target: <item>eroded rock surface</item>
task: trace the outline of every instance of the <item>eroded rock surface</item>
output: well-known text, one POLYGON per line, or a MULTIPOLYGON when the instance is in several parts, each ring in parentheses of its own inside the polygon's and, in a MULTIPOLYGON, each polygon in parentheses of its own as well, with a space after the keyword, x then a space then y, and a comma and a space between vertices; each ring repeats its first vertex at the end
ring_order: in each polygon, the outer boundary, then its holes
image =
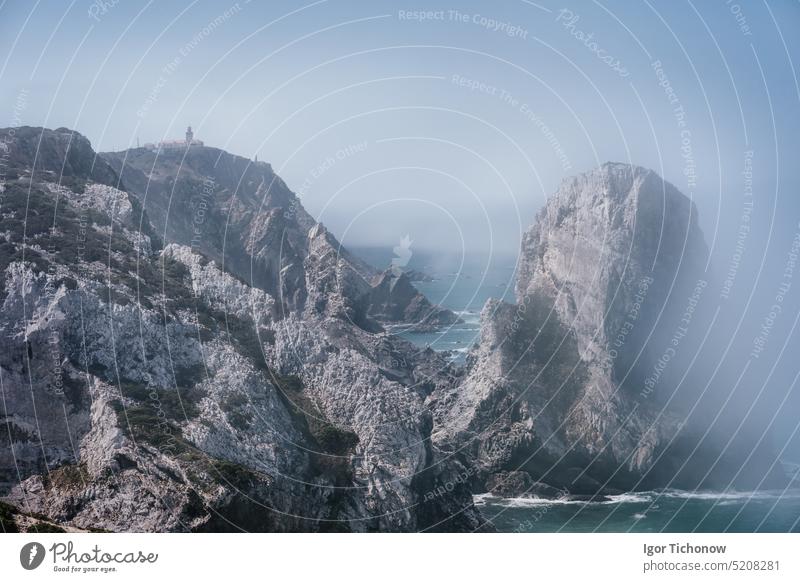
MULTIPOLYGON (((706 287, 707 252, 693 203, 652 171, 624 164, 608 163, 595 170, 564 181, 523 238, 515 305, 491 300, 482 310, 481 339, 470 355, 466 378, 456 387, 432 395, 435 418, 434 442, 476 469, 476 489, 496 484, 495 474, 524 471, 532 482, 542 482, 578 493, 592 494, 604 490, 661 487, 727 486, 742 467, 742 457, 720 455, 722 439, 701 439, 706 426, 686 424, 686 417, 705 385, 691 377, 681 382, 709 316, 694 309, 706 287)), ((740 483, 753 485, 752 475, 765 475, 774 455, 764 454, 762 464, 747 478, 743 472, 740 483)), ((783 482, 776 471, 772 483, 783 482)))
MULTIPOLYGON (((34 514, 69 528, 120 531, 409 531, 427 529, 471 530, 482 525, 467 484, 430 499, 424 494, 464 468, 455 460, 443 458, 430 439, 432 420, 424 398, 455 376, 446 359, 389 336, 368 313, 370 268, 348 253, 323 226, 316 224, 271 169, 211 148, 195 148, 184 161, 176 154, 145 176, 135 165, 111 167, 126 156, 97 157, 82 135, 19 127, 9 142, 10 167, 0 207, 5 234, 1 250, 0 376, 4 404, 0 448, 0 493, 25 516, 34 514), (38 141, 46 163, 32 167, 38 141)), ((148 153, 136 149, 129 154, 152 164, 148 153)))

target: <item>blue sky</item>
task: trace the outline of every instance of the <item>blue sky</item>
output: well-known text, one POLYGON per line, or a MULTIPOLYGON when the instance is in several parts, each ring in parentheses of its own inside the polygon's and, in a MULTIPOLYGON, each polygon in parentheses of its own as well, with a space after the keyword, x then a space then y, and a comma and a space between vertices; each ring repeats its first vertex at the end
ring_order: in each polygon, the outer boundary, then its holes
POLYGON ((796 217, 799 88, 796 79, 800 2, 670 2, 417 2, 137 2, 5 2, 1 9, 0 123, 72 127, 89 137, 97 150, 117 150, 143 142, 181 136, 189 123, 207 144, 271 162, 292 188, 301 192, 305 206, 351 244, 393 244, 406 232, 421 246, 513 250, 536 210, 564 177, 613 159, 653 167, 698 202, 705 232, 716 253, 738 226, 745 152, 753 150, 754 184, 760 198, 755 217, 767 230, 775 215, 796 217), (692 154, 687 162, 674 109, 653 65, 656 60, 683 110, 692 154), (683 175, 689 162, 697 171, 694 185, 683 175), (600 58, 612 58, 624 76, 600 58))

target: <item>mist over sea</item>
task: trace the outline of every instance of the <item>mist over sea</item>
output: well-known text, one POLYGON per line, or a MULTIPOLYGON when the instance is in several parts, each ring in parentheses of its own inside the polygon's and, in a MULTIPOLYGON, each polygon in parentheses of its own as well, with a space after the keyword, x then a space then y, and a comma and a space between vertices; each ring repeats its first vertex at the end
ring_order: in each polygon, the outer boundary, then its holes
MULTIPOLYGON (((455 254, 413 249, 407 264, 403 266, 404 270, 426 277, 413 283, 431 302, 444 306, 457 314, 462 322, 434 331, 421 331, 415 326, 400 326, 394 329, 396 333, 420 347, 430 347, 435 350, 451 352, 451 359, 457 363, 463 363, 469 348, 478 340, 480 313, 486 302, 491 298, 514 302, 514 284, 516 273, 517 256, 513 254, 501 254, 490 257, 485 255, 455 254)), ((352 248, 359 256, 378 269, 391 268, 393 259, 397 260, 392 247, 352 248)))

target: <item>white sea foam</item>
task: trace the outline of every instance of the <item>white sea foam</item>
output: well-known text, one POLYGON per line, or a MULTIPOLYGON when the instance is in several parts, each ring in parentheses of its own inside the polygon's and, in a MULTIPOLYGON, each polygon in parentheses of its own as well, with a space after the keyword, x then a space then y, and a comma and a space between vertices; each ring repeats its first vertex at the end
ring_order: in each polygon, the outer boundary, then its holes
POLYGON ((736 491, 730 490, 722 492, 705 490, 693 491, 666 489, 667 490, 651 492, 652 494, 660 497, 684 499, 741 502, 751 500, 800 499, 800 490, 795 489, 783 490, 736 491))
POLYGON ((490 504, 513 508, 520 508, 547 505, 583 505, 596 504, 600 505, 630 503, 649 503, 653 498, 648 494, 631 493, 609 496, 605 499, 599 498, 595 501, 589 501, 585 499, 572 499, 568 497, 554 499, 548 498, 528 497, 506 498, 498 497, 488 493, 473 496, 474 501, 476 505, 483 505, 490 504))
POLYGON ((609 501, 601 501, 600 503, 608 504, 623 503, 648 503, 652 501, 652 495, 648 492, 635 493, 631 492, 632 493, 625 493, 617 495, 608 495, 609 501))
POLYGON ((489 504, 498 505, 511 508, 519 508, 532 507, 546 505, 554 505, 585 504, 588 502, 565 499, 550 499, 531 497, 505 498, 495 496, 489 493, 482 494, 473 496, 473 500, 476 505, 484 505, 489 504))
MULTIPOLYGON (((572 499, 568 497, 561 499, 554 499, 531 497, 505 498, 499 497, 486 493, 474 496, 475 503, 483 505, 490 503, 496 505, 519 508, 542 505, 569 505, 592 504, 604 505, 617 504, 634 504, 651 503, 660 498, 687 499, 718 501, 726 506, 753 500, 800 499, 800 490, 740 491, 717 492, 711 491, 687 491, 670 489, 661 491, 633 492, 607 496, 594 501, 572 499)), ((652 507, 657 508, 658 504, 652 507)))
POLYGON ((518 508, 542 506, 555 505, 585 504, 585 501, 580 501, 564 499, 552 499, 529 497, 525 497, 521 498, 511 498, 503 499, 501 505, 514 508, 518 508))
MULTIPOLYGON (((477 505, 493 504, 507 507, 520 508, 544 505, 578 505, 595 504, 600 505, 623 504, 638 504, 651 503, 660 498, 718 501, 720 505, 733 505, 755 500, 760 501, 784 499, 800 499, 800 491, 796 490, 750 491, 743 492, 737 491, 719 492, 707 491, 686 491, 670 489, 661 491, 633 492, 607 496, 594 501, 572 499, 568 497, 561 499, 552 499, 532 497, 506 498, 494 496, 488 493, 474 496, 474 500, 477 505)), ((652 508, 658 508, 657 504, 652 508)))

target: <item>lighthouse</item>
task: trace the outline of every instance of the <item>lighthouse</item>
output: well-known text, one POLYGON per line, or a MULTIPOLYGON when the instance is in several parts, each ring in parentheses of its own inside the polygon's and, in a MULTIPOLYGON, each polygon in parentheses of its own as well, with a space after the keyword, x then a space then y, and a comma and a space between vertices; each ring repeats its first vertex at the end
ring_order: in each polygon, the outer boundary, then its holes
POLYGON ((170 150, 173 151, 179 151, 192 146, 205 146, 203 141, 194 139, 194 135, 191 126, 188 126, 185 135, 185 140, 167 140, 161 141, 156 144, 152 143, 145 143, 143 147, 153 152, 170 150))

